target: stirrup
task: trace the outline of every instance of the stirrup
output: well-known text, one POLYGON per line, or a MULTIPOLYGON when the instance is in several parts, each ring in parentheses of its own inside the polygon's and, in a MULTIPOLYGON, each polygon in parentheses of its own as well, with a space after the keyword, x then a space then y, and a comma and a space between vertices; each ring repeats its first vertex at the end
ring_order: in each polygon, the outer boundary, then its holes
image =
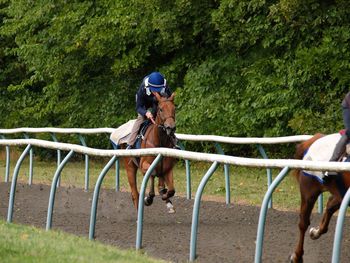
POLYGON ((173 147, 173 149, 182 150, 180 146, 176 145, 173 147))
POLYGON ((334 171, 324 171, 323 173, 322 171, 323 179, 327 179, 326 178, 328 179, 335 175, 339 174, 338 173, 334 171))

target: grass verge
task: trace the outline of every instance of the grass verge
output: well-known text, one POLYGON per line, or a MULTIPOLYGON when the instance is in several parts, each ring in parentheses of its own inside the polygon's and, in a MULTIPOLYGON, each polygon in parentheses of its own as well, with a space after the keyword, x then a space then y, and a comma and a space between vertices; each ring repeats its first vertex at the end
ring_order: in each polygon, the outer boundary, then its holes
POLYGON ((150 262, 148 263, 165 262, 149 258, 145 255, 141 255, 133 250, 131 251, 119 250, 111 246, 103 245, 97 241, 92 242, 85 238, 75 236, 57 231, 46 231, 32 227, 12 224, 8 224, 0 220, 0 262, 14 263, 15 262, 37 263, 44 262, 59 263, 70 262, 98 262, 109 263, 113 262, 134 263, 139 263, 150 262))

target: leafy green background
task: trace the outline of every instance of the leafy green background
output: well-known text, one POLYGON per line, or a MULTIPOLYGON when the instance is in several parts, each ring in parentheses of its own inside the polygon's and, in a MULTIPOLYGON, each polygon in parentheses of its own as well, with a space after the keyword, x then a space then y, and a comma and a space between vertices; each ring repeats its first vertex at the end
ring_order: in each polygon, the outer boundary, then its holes
MULTIPOLYGON (((160 71, 165 75, 170 86, 176 92, 177 116, 177 132, 195 134, 213 134, 225 136, 282 136, 320 132, 332 133, 343 127, 340 104, 350 85, 350 9, 346 0, 265 0, 136 0, 100 1, 0 0, 0 128, 26 127, 117 127, 129 119, 135 117, 135 93, 143 77, 153 71, 160 71)), ((110 147, 105 139, 93 139, 90 143, 103 147, 110 147)))

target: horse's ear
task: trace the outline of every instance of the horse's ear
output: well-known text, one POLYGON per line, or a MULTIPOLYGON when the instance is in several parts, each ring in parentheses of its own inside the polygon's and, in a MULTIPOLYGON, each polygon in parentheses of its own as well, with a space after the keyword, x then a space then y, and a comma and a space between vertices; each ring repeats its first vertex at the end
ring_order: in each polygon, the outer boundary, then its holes
POLYGON ((160 101, 162 97, 160 95, 158 92, 153 92, 154 96, 156 97, 158 101, 160 101))
POLYGON ((173 101, 175 96, 175 92, 173 93, 172 94, 169 98, 169 100, 173 101))

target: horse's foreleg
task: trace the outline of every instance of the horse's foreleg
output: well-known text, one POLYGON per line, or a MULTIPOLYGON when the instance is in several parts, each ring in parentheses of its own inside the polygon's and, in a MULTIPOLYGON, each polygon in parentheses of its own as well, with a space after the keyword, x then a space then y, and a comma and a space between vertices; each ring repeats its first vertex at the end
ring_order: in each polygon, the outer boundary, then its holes
POLYGON ((166 200, 174 196, 175 194, 174 182, 173 177, 173 171, 171 170, 166 174, 165 174, 164 178, 165 182, 168 187, 168 188, 167 192, 163 195, 162 194, 162 199, 165 200, 166 200))
POLYGON ((290 258, 290 262, 294 263, 298 263, 303 262, 302 258, 304 253, 304 243, 305 233, 310 224, 310 216, 313 208, 319 194, 320 194, 319 190, 311 195, 303 194, 305 193, 307 189, 302 189, 302 186, 300 190, 301 192, 301 204, 298 228, 299 226, 299 239, 296 248, 294 252, 291 256, 290 258))
POLYGON ((159 176, 158 179, 158 191, 159 195, 163 198, 164 194, 165 196, 167 192, 167 189, 165 185, 165 181, 163 176, 159 176))
POLYGON ((173 173, 171 169, 164 177, 165 182, 168 187, 168 190, 163 194, 162 195, 162 199, 166 201, 167 209, 168 213, 175 213, 175 210, 171 201, 169 199, 175 195, 175 191, 173 177, 173 173))
POLYGON ((158 189, 159 195, 163 198, 161 199, 166 201, 166 205, 168 213, 175 213, 175 210, 171 201, 170 202, 170 197, 168 197, 167 192, 168 194, 168 189, 166 188, 165 183, 164 177, 159 177, 158 184, 158 189))
POLYGON ((334 195, 330 196, 327 203, 325 212, 324 213, 319 226, 318 227, 314 227, 310 229, 310 235, 311 239, 318 239, 321 235, 326 233, 328 230, 329 223, 332 216, 339 208, 341 203, 341 199, 340 199, 334 195))
POLYGON ((153 202, 154 196, 155 198, 154 182, 154 176, 151 176, 150 179, 150 187, 148 196, 146 196, 144 200, 144 204, 147 206, 150 206, 153 202))

